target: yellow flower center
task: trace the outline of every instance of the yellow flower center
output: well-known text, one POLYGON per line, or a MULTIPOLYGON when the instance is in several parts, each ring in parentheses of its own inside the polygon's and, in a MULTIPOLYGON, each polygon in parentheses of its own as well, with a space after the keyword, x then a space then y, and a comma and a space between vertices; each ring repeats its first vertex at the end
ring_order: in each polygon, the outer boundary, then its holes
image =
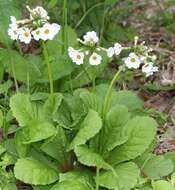
POLYGON ((98 59, 96 58, 98 57, 94 56, 91 58, 95 61, 98 59))
POLYGON ((136 61, 136 59, 135 58, 131 58, 131 62, 135 63, 136 61))
POLYGON ((49 29, 47 29, 43 32, 47 35, 50 33, 49 29))
POLYGON ((40 31, 36 31, 36 34, 39 35, 40 33, 40 31))
POLYGON ((27 32, 25 32, 24 35, 25 37, 29 37, 29 33, 27 32))
POLYGON ((79 55, 77 55, 77 59, 80 60, 81 58, 81 56, 79 55))

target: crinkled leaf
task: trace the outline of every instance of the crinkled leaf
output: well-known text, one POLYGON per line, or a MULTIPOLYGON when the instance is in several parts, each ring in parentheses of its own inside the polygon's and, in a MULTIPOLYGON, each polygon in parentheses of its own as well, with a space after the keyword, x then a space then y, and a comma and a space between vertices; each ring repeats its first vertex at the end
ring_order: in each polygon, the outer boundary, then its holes
POLYGON ((17 94, 11 97, 10 102, 10 107, 12 111, 13 115, 17 120, 19 122, 20 126, 24 126, 26 125, 33 119, 34 115, 34 114, 31 102, 30 103, 29 95, 24 94, 20 93, 17 94))
POLYGON ((110 151, 115 148, 115 147, 120 145, 124 143, 128 140, 128 138, 123 132, 123 130, 124 126, 129 119, 130 117, 130 113, 129 115, 128 108, 125 106, 121 105, 117 105, 111 109, 107 115, 106 122, 106 128, 104 138, 105 146, 108 151, 110 151))
POLYGON ((115 164, 125 161, 133 159, 142 154, 147 149, 154 139, 155 138, 157 125, 154 119, 153 119, 149 117, 136 117, 127 122, 127 123, 125 126, 125 135, 129 137, 128 138, 127 142, 120 146, 115 148, 110 154, 108 160, 110 163, 115 164))
POLYGON ((88 140, 95 136, 100 130, 102 126, 102 121, 97 112, 93 110, 89 110, 89 111, 86 117, 82 123, 79 131, 71 143, 69 149, 70 150, 79 145, 85 144, 88 140))
POLYGON ((160 179, 165 176, 167 176, 173 171, 174 167, 174 166, 171 160, 169 159, 165 159, 164 156, 161 155, 161 156, 152 155, 148 161, 144 164, 144 167, 142 167, 142 170, 145 175, 150 179, 154 180, 156 179, 160 179))
POLYGON ((102 104, 102 102, 97 95, 94 94, 87 91, 88 92, 83 91, 85 92, 80 93, 80 95, 79 95, 86 108, 86 109, 90 110, 88 109, 92 109, 99 113, 101 113, 102 107, 103 102, 102 104))
POLYGON ((140 172, 137 166, 137 165, 132 162, 127 162, 129 163, 124 163, 119 165, 115 167, 115 172, 116 170, 117 177, 115 176, 114 175, 112 171, 106 171, 101 173, 98 179, 97 177, 96 180, 100 185, 101 186, 110 189, 120 190, 121 189, 130 189, 134 187, 137 183, 138 178, 139 176, 139 172, 140 172), (117 188, 118 187, 120 188, 117 188))
POLYGON ((60 93, 56 93, 52 96, 49 96, 45 103, 43 107, 45 116, 46 117, 48 118, 55 114, 61 104, 61 103, 63 99, 63 95, 60 93))
POLYGON ((94 184, 93 173, 92 173, 89 171, 85 169, 81 170, 76 170, 61 174, 60 175, 60 180, 59 180, 60 182, 65 181, 71 180, 71 181, 73 180, 80 181, 80 182, 85 184, 92 188, 93 189, 94 184))
POLYGON ((24 133, 25 139, 23 141, 24 144, 29 144, 31 143, 40 141, 48 138, 55 135, 56 134, 56 130, 54 126, 51 124, 47 122, 33 121, 31 121, 28 126, 22 129, 23 131, 23 135, 24 133))
POLYGON ((29 158, 25 158, 21 159, 18 159, 17 163, 15 164, 14 171, 15 177, 20 180, 26 183, 36 185, 45 185, 53 183, 58 180, 59 176, 58 177, 58 172, 44 164, 36 160, 29 158))
POLYGON ((20 130, 16 132, 15 135, 15 144, 16 150, 18 154, 19 157, 21 158, 26 157, 28 150, 29 146, 25 144, 23 144, 24 139, 25 141, 24 136, 26 135, 22 134, 25 132, 22 130, 20 130))
POLYGON ((140 99, 139 98, 134 92, 130 91, 120 91, 116 93, 114 97, 113 95, 113 99, 111 103, 112 105, 119 104, 124 105, 131 111, 138 110, 143 108, 143 101, 140 99))
POLYGON ((88 186, 84 184, 79 181, 74 180, 72 181, 63 181, 59 183, 58 183, 49 190, 91 190, 88 186))
POLYGON ((66 138, 65 133, 63 129, 61 127, 57 126, 57 130, 56 131, 57 135, 52 139, 49 139, 44 142, 40 148, 41 148, 41 150, 53 158, 59 161, 59 163, 64 164, 69 157, 67 152, 66 151, 66 147, 68 143, 66 138))
POLYGON ((172 184, 168 182, 163 180, 161 180, 153 182, 153 190, 175 190, 175 188, 171 185, 172 184))
POLYGON ((76 146, 74 150, 76 155, 79 162, 87 166, 96 167, 100 168, 109 169, 109 165, 105 162, 101 155, 95 152, 88 148, 86 147, 88 146, 82 145, 80 146, 76 146))

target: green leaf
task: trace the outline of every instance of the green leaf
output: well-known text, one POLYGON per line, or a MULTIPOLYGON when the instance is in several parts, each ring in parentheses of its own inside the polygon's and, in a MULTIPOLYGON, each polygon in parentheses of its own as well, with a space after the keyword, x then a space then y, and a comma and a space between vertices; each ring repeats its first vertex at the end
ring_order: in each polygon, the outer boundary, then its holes
POLYGON ((124 105, 127 107, 128 107, 129 111, 133 111, 142 109, 144 104, 143 105, 143 101, 140 100, 142 99, 139 99, 137 95, 131 91, 120 91, 116 93, 114 97, 113 95, 113 99, 111 103, 113 105, 117 104, 124 105))
POLYGON ((28 126, 23 128, 23 132, 25 139, 23 141, 24 144, 29 144, 31 143, 40 141, 48 138, 55 135, 56 130, 54 126, 51 124, 47 122, 34 121, 34 120, 30 122, 28 126))
POLYGON ((169 182, 162 180, 157 181, 153 182, 153 190, 175 190, 175 189, 169 182))
POLYGON ((103 104, 102 102, 97 95, 94 94, 87 91, 83 91, 85 92, 81 92, 80 95, 79 95, 87 110, 92 109, 99 113, 100 114, 102 110, 102 104, 103 104))
POLYGON ((174 166, 171 160, 169 159, 165 159, 164 156, 160 156, 152 155, 148 161, 144 164, 144 167, 142 167, 142 170, 145 175, 150 179, 154 180, 156 179, 160 179, 165 176, 168 176, 172 171, 173 173, 174 166))
POLYGON ((13 84, 14 83, 10 80, 8 80, 2 84, 0 84, 0 94, 7 93, 10 87, 11 88, 13 84))
POLYGON ((114 176, 113 172, 111 171, 107 171, 100 173, 100 174, 99 178, 96 178, 96 183, 98 180, 99 185, 106 188, 111 189, 119 190, 122 189, 129 189, 134 188, 134 187, 137 183, 138 178, 139 176, 139 172, 140 172, 137 166, 137 165, 132 162, 127 162, 129 163, 124 163, 117 166, 115 168, 116 173, 118 177, 114 176), (118 187, 120 188, 117 188, 118 187))
POLYGON ((23 130, 20 130, 16 132, 15 135, 15 144, 16 150, 20 158, 26 157, 28 150, 29 146, 28 148, 28 145, 23 144, 24 138, 23 130))
POLYGON ((87 148, 87 146, 83 145, 79 146, 76 146, 74 150, 78 160, 81 164, 83 164, 87 166, 96 167, 100 168, 109 169, 109 165, 106 163, 102 157, 102 156, 95 152, 90 149, 87 148))
POLYGON ((63 99, 63 95, 60 93, 56 93, 52 96, 49 96, 49 97, 46 101, 43 107, 44 111, 45 117, 48 118, 52 117, 57 111, 59 107, 60 106, 63 99))
POLYGON ((89 111, 86 117, 82 123, 79 131, 71 143, 69 147, 69 151, 70 150, 74 148, 79 145, 85 144, 86 142, 97 134, 99 134, 98 133, 102 127, 102 121, 98 114, 98 113, 93 110, 89 110, 89 111))
POLYGON ((74 181, 76 180, 72 181, 63 181, 57 184, 50 189, 51 190, 92 190, 88 188, 88 186, 78 181, 74 181))
POLYGON ((29 158, 18 159, 17 163, 15 164, 14 171, 15 177, 20 180, 26 183, 34 185, 45 185, 53 183, 58 180, 59 176, 58 177, 58 172, 42 163, 36 160, 29 158))
POLYGON ((111 109, 107 115, 106 121, 106 125, 104 139, 106 149, 109 151, 113 150, 115 147, 120 145, 124 143, 128 140, 128 137, 123 133, 123 129, 128 120, 129 120, 130 116, 129 112, 127 107, 122 105, 116 105, 111 109))
POLYGON ((128 136, 128 141, 124 144, 120 146, 115 148, 110 154, 108 160, 109 162, 113 164, 117 164, 124 161, 131 160, 137 157, 143 153, 147 149, 154 139, 156 134, 157 125, 155 121, 151 118, 147 117, 136 117, 127 122, 127 123, 125 126, 125 135, 128 136))
POLYGON ((82 169, 84 170, 76 170, 61 174, 60 175, 60 180, 59 180, 60 182, 65 181, 74 181, 72 180, 80 181, 80 182, 85 184, 92 188, 93 189, 94 184, 93 173, 92 173, 84 168, 82 169))
POLYGON ((12 111, 13 115, 17 120, 20 125, 21 126, 25 126, 33 119, 34 115, 32 105, 29 99, 29 95, 24 94, 20 93, 17 94, 11 97, 10 102, 10 107, 12 111))
POLYGON ((62 128, 62 127, 57 126, 57 130, 56 131, 57 135, 52 139, 50 139, 46 140, 41 146, 40 149, 47 154, 53 158, 59 161, 59 163, 64 164, 69 157, 68 153, 66 151, 66 147, 68 143, 66 137, 65 132, 62 128))

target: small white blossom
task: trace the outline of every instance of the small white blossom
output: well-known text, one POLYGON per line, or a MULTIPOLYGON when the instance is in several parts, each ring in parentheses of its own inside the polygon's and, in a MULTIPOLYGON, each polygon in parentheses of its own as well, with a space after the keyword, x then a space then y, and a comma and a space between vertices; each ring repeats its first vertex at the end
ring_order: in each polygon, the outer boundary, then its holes
POLYGON ((114 44, 114 49, 115 55, 119 55, 121 52, 123 48, 122 48, 121 44, 117 43, 114 44))
POLYGON ((107 49, 107 56, 110 58, 114 56, 115 52, 114 48, 112 47, 111 47, 107 49))
POLYGON ((90 65, 97 65, 101 64, 102 58, 101 56, 96 53, 94 53, 90 56, 89 61, 90 65))
POLYGON ((53 39, 58 32, 59 32, 61 27, 60 26, 60 25, 54 23, 54 24, 53 24, 48 23, 44 24, 42 28, 40 30, 40 38, 45 41, 48 40, 53 40, 53 39))
POLYGON ((148 63, 142 66, 142 72, 146 74, 146 77, 153 75, 153 73, 158 71, 158 67, 152 65, 154 64, 151 62, 149 63, 148 63))
POLYGON ((22 28, 19 30, 19 38, 20 42, 24 42, 25 44, 29 44, 31 42, 32 38, 31 32, 29 28, 24 28, 26 27, 22 28))
POLYGON ((48 17, 48 13, 43 7, 39 6, 35 7, 37 8, 31 9, 27 6, 28 11, 29 9, 30 14, 30 18, 31 20, 35 20, 37 18, 42 19, 40 20, 46 21, 50 19, 49 15, 48 17))
POLYGON ((139 57, 134 53, 130 53, 128 57, 124 59, 124 61, 127 67, 130 69, 132 68, 137 69, 140 67, 141 62, 140 57, 139 57))
POLYGON ((19 29, 16 27, 12 27, 8 29, 8 34, 12 40, 17 40, 19 35, 19 29))
POLYGON ((78 65, 79 65, 83 64, 84 60, 84 53, 81 52, 72 48, 73 47, 69 47, 68 52, 69 57, 72 59, 72 62, 78 65))
POLYGON ((41 28, 39 28, 35 30, 30 33, 32 34, 34 39, 37 41, 39 41, 41 38, 41 28))
POLYGON ((18 28, 18 26, 16 18, 14 16, 10 16, 10 19, 11 23, 9 25, 10 28, 18 28))
POLYGON ((94 31, 90 32, 88 32, 83 36, 84 42, 87 46, 88 45, 93 46, 99 42, 99 39, 96 32, 94 31))

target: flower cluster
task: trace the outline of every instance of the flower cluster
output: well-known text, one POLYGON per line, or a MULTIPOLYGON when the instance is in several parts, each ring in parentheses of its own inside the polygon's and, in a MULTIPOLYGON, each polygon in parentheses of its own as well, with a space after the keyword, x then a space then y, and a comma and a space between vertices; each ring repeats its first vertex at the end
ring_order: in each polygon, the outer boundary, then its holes
POLYGON ((98 37, 96 32, 92 31, 93 32, 88 32, 83 36, 83 40, 79 39, 78 40, 80 43, 89 48, 90 49, 84 50, 86 49, 76 50, 71 47, 69 47, 68 52, 69 56, 72 60, 72 62, 78 65, 80 65, 84 63, 85 56, 88 56, 89 60, 89 64, 92 65, 97 65, 101 64, 102 60, 102 56, 97 53, 97 52, 102 50, 100 49, 102 48, 98 47, 99 37, 98 37))
POLYGON ((31 41, 33 39, 37 41, 41 40, 45 41, 47 40, 51 40, 57 35, 60 30, 61 26, 55 23, 49 23, 49 21, 50 17, 49 17, 47 12, 43 7, 37 6, 37 7, 33 9, 29 9, 31 8, 27 6, 27 10, 29 11, 30 15, 29 19, 26 19, 17 21, 17 19, 13 16, 10 17, 10 19, 11 23, 9 24, 8 35, 10 36, 12 40, 18 40, 26 44, 29 44, 31 41))
POLYGON ((147 76, 146 77, 153 75, 153 73, 157 72, 158 71, 158 67, 154 66, 154 62, 156 59, 157 58, 156 55, 152 55, 152 49, 147 47, 145 44, 145 42, 143 42, 140 44, 138 44, 138 38, 136 35, 134 42, 134 47, 123 47, 119 44, 117 43, 112 47, 108 48, 107 53, 108 57, 113 57, 114 55, 118 55, 120 54, 122 50, 129 50, 129 54, 128 57, 123 58, 125 65, 128 69, 137 69, 141 68, 143 73, 147 76))

